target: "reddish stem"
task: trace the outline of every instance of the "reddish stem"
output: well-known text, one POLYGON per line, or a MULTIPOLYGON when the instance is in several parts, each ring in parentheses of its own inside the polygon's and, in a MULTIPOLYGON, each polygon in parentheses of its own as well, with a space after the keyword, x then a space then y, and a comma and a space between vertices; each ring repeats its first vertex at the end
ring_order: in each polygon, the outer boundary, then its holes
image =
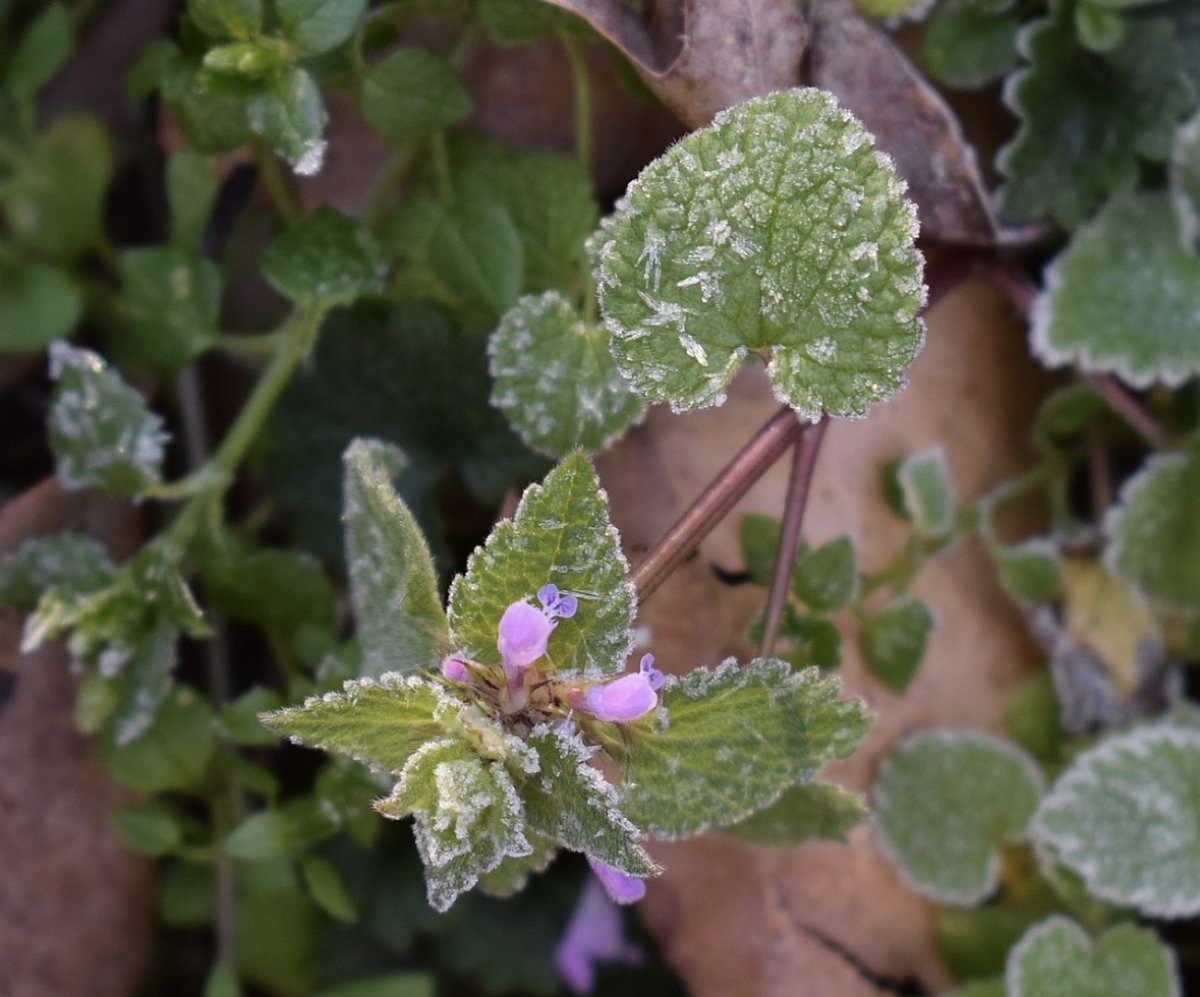
POLYGON ((1123 386, 1109 375, 1086 375, 1086 379, 1104 399, 1111 409, 1124 419, 1146 442, 1156 449, 1162 449, 1171 445, 1170 436, 1123 386))

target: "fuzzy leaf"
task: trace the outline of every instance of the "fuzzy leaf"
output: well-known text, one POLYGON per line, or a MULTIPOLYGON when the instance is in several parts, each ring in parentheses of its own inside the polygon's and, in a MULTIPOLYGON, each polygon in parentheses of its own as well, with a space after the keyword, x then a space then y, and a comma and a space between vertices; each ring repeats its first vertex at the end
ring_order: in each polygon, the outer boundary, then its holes
POLYGON ((655 719, 630 725, 626 732, 628 776, 622 807, 628 818, 655 838, 687 838, 711 826, 729 826, 774 803, 786 789, 812 781, 825 762, 848 755, 869 727, 860 701, 837 699, 841 686, 836 678, 822 677, 816 668, 795 672, 783 661, 758 658, 740 668, 731 657, 715 669, 698 667, 682 678, 668 677, 659 695, 667 722, 655 719))
POLYGON ((727 383, 750 352, 765 358, 777 397, 812 419, 822 414, 858 416, 899 389, 924 337, 918 312, 924 299, 921 255, 913 248, 917 217, 887 159, 871 150, 869 133, 824 90, 793 89, 750 101, 719 114, 709 126, 687 137, 645 169, 603 225, 595 246, 599 297, 619 367, 647 398, 684 410, 722 403, 727 383))
POLYGON ((259 718, 266 727, 301 744, 330 751, 338 751, 383 770, 400 772, 414 752, 431 739, 444 736, 444 729, 434 720, 435 711, 451 701, 442 686, 418 676, 385 674, 377 680, 367 679, 347 681, 342 692, 331 692, 322 697, 309 697, 303 705, 263 714, 259 718))
POLYGON ((321 170, 327 143, 322 137, 327 116, 318 84, 306 70, 293 66, 287 66, 271 77, 265 91, 252 97, 246 105, 246 116, 251 131, 270 142, 278 154, 288 161, 298 176, 313 176, 321 170))
POLYGON ((849 831, 867 817, 868 811, 860 797, 830 783, 814 782, 789 788, 770 806, 734 824, 720 828, 721 832, 759 845, 795 846, 811 840, 830 840, 845 841, 849 831))
POLYGON ((329 51, 351 38, 358 29, 366 9, 367 0, 275 0, 275 8, 284 35, 309 53, 321 53, 329 51))
POLYGON ((975 730, 921 732, 896 746, 883 763, 872 794, 880 845, 903 877, 919 893, 946 904, 971 905, 985 898, 996 886, 1000 869, 997 845, 1023 837, 1044 788, 1039 770, 1025 752, 991 735, 975 730))
POLYGON ((1014 2, 1006 0, 945 0, 929 17, 922 35, 920 53, 923 64, 936 79, 950 86, 968 89, 980 88, 1001 77, 1013 67, 1018 57, 1016 40, 1021 21, 1014 2))
POLYGON ((939 446, 926 451, 908 455, 897 463, 895 473, 906 516, 920 533, 933 537, 947 536, 953 526, 955 502, 945 450, 939 446))
POLYGON ((1191 100, 1171 24, 1164 18, 1131 19, 1119 46, 1100 57, 1078 43, 1070 2, 1051 3, 1052 15, 1031 24, 1020 34, 1019 46, 1030 67, 1009 78, 1005 99, 1021 121, 1016 137, 1001 151, 1000 168, 1009 179, 1000 196, 1004 214, 1014 222, 1032 222, 1049 215, 1068 228, 1079 226, 1106 195, 1133 188, 1138 179, 1138 157, 1160 162, 1168 157, 1176 120, 1189 109, 1191 100), (1071 162, 1074 168, 1064 172, 1062 163, 1071 162))
POLYGON ((1016 545, 999 548, 993 552, 1001 583, 1008 593, 1018 599, 1034 602, 1048 601, 1060 595, 1063 587, 1063 574, 1062 563, 1052 542, 1042 539, 1032 539, 1016 545))
POLYGON ((141 395, 127 384, 96 354, 58 341, 50 348, 50 376, 56 383, 48 424, 50 439, 60 481, 68 490, 93 489, 131 496, 160 481, 165 438, 160 417, 148 411, 141 395))
POLYGON ((289 228, 268 247, 262 258, 262 271, 274 287, 294 302, 311 306, 326 307, 349 303, 362 296, 378 291, 381 287, 384 265, 374 241, 362 225, 327 205, 322 205, 306 218, 289 228))
POLYGON ((455 648, 483 664, 498 664, 497 627, 505 609, 515 601, 532 598, 548 582, 580 599, 576 615, 559 621, 548 642, 547 661, 556 671, 597 677, 621 672, 632 641, 632 625, 636 609, 636 594, 626 578, 627 566, 616 531, 609 522, 607 500, 588 458, 575 452, 549 473, 541 485, 531 485, 525 492, 513 519, 499 523, 483 548, 477 548, 468 561, 466 574, 456 577, 450 588, 449 607, 450 626, 455 648))
POLYGON ((1125 482, 1120 495, 1120 502, 1105 519, 1105 532, 1110 540, 1105 562, 1112 571, 1130 582, 1146 597, 1167 607, 1193 612, 1200 607, 1200 450, 1151 457, 1139 473, 1125 482))
POLYGON ((43 592, 51 588, 82 594, 102 588, 115 579, 116 570, 104 547, 92 537, 83 534, 64 533, 50 536, 33 538, 26 541, 0 565, 0 603, 24 610, 32 609, 43 592))
POLYGON ((473 107, 471 97, 448 63, 421 48, 404 48, 392 54, 371 68, 363 80, 361 102, 362 115, 372 127, 391 141, 402 144, 416 141, 437 133, 470 115, 473 107))
POLYGON ((907 596, 893 600, 863 622, 864 660, 868 669, 891 690, 901 692, 907 687, 924 654, 929 634, 935 623, 927 604, 915 597, 907 596))
POLYGON ((1180 986, 1175 956, 1152 931, 1129 924, 1118 924, 1093 941, 1082 927, 1067 917, 1055 915, 1032 927, 1011 951, 1005 969, 1007 997, 1124 997, 1135 994, 1139 997, 1178 997, 1180 986))
POLYGON ((1141 192, 1113 197, 1090 223, 1082 228, 1047 270, 1046 289, 1035 304, 1031 334, 1032 350, 1049 366, 1077 365, 1085 371, 1114 373, 1133 386, 1145 387, 1158 381, 1176 387, 1200 370, 1200 342, 1194 333, 1194 315, 1200 299, 1200 270, 1195 257, 1181 246, 1177 219, 1166 194, 1141 192))
POLYGON ((501 898, 511 897, 523 889, 531 876, 544 871, 559 852, 559 845, 527 827, 526 836, 534 850, 527 856, 505 858, 496 868, 482 875, 479 882, 480 890, 492 897, 501 898))
POLYGON ((419 668, 434 669, 450 648, 446 619, 439 596, 435 568, 427 545, 409 509, 397 495, 390 481, 408 462, 399 450, 379 441, 358 439, 345 451, 344 518, 346 525, 346 559, 350 576, 351 591, 363 653, 363 674, 376 675, 390 671, 408 672, 419 668))
POLYGON ((492 398, 531 449, 559 458, 578 445, 597 452, 604 449, 644 412, 645 406, 617 369, 609 351, 609 334, 603 326, 586 323, 559 292, 549 291, 539 297, 522 297, 505 315, 489 340, 490 372, 495 381, 492 398))
POLYGON ((217 265, 197 253, 163 246, 152 246, 123 251, 121 255, 122 299, 131 343, 139 359, 157 366, 177 368, 191 361, 208 347, 217 333, 222 283, 217 265))
POLYGON ((1033 829, 1037 841, 1051 846, 1056 857, 1085 880, 1089 891, 1099 898, 1125 906, 1135 906, 1145 914, 1173 918, 1200 913, 1200 730, 1161 726, 1141 728, 1111 737, 1078 756, 1060 777, 1037 813, 1033 829))

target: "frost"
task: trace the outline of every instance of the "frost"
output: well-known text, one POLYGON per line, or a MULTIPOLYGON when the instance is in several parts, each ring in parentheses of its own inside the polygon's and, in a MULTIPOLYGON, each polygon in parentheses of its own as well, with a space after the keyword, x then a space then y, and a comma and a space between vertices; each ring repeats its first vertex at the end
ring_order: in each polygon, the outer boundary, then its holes
POLYGON ((328 143, 325 139, 310 139, 303 143, 302 151, 299 157, 293 164, 292 168, 294 173, 299 176, 306 177, 314 176, 320 172, 323 166, 328 143))

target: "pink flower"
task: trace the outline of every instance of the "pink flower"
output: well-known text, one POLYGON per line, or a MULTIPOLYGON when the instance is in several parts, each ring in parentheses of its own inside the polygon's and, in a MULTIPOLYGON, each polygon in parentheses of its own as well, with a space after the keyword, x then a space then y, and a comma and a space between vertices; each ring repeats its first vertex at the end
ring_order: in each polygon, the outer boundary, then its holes
POLYGON ((588 856, 587 861, 610 898, 616 903, 624 905, 639 901, 644 897, 646 890, 645 880, 625 874, 598 859, 588 856))
POLYGON ((591 992, 595 982, 595 969, 593 963, 603 961, 618 961, 637 966, 644 956, 640 948, 624 940, 622 921, 618 909, 606 894, 597 877, 588 877, 579 901, 555 953, 555 962, 561 977, 576 995, 591 992))
POLYGON ((622 723, 632 722, 655 709, 658 701, 656 691, 663 683, 664 675, 653 667, 654 655, 647 654, 642 657, 638 672, 625 675, 611 682, 592 686, 584 692, 579 708, 603 721, 622 723))
POLYGON ((471 680, 471 675, 467 667, 462 661, 452 657, 446 657, 442 663, 441 672, 443 677, 451 681, 463 683, 469 683, 471 680))
POLYGON ((545 653, 550 635, 553 629, 553 622, 546 614, 523 601, 511 603, 505 611, 499 625, 497 646, 506 670, 522 670, 545 653))

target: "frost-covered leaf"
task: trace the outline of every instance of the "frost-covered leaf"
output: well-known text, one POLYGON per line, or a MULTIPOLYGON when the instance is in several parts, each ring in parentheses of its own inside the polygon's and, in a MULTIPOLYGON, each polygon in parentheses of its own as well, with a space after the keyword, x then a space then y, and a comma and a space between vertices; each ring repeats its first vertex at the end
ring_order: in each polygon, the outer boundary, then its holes
POLYGON ((492 398, 531 449, 559 458, 578 445, 597 452, 604 449, 645 411, 645 404, 615 367, 609 348, 609 334, 603 326, 586 322, 559 292, 549 291, 538 297, 524 296, 506 313, 489 340, 490 372, 495 381, 492 398))
POLYGON ((796 563, 791 580, 791 590, 811 609, 821 612, 834 612, 844 607, 852 598, 857 580, 855 570, 855 546, 852 538, 846 535, 834 539, 813 550, 803 549, 797 553, 796 563))
POLYGON ((523 889, 531 876, 544 871, 559 852, 559 844, 527 827, 526 836, 532 847, 531 853, 526 856, 505 858, 496 868, 482 875, 479 882, 480 890, 492 897, 506 898, 514 895, 523 889))
POLYGON ((58 341, 50 348, 50 376, 56 383, 47 427, 59 477, 65 489, 94 489, 131 496, 160 481, 165 439, 161 418, 148 410, 142 396, 127 384, 96 354, 58 341))
POLYGON ((1021 19, 1013 0, 947 0, 940 4, 927 21, 922 35, 920 53, 923 64, 936 79, 950 86, 972 89, 982 87, 1001 77, 1016 63, 1018 56, 1016 41, 1021 19))
POLYGON ((913 245, 917 217, 887 159, 872 151, 868 132, 825 91, 797 88, 756 99, 719 114, 709 126, 685 138, 644 170, 603 225, 594 247, 601 305, 619 366, 645 396, 683 410, 721 403, 728 380, 751 352, 766 359, 777 397, 806 415, 862 415, 870 404, 886 399, 903 385, 906 368, 921 347, 922 259, 913 245))
POLYGON ((442 656, 450 650, 446 619, 439 596, 435 568, 427 545, 409 509, 397 495, 391 481, 407 462, 400 450, 378 441, 358 438, 346 450, 343 518, 346 524, 346 557, 353 601, 363 653, 363 674, 378 675, 384 672, 436 668, 442 656))
MULTIPOLYGON (((813 665, 823 669, 836 668, 841 660, 841 635, 836 625, 828 619, 812 614, 802 615, 797 613, 789 604, 784 610, 778 637, 791 645, 782 657, 795 666, 802 667, 813 665)), ((761 632, 756 637, 761 640, 761 632)))
POLYGON ((174 686, 173 675, 177 659, 178 630, 167 619, 159 619, 133 646, 121 672, 118 698, 109 720, 113 739, 118 746, 133 743, 148 730, 174 686))
POLYGON ((19 102, 30 99, 55 76, 71 56, 74 43, 74 23, 66 5, 58 0, 44 4, 38 15, 32 20, 7 58, 6 80, 11 96, 19 102))
POLYGON ((890 689, 900 693, 907 687, 923 656, 934 621, 928 606, 921 600, 912 596, 904 596, 893 600, 863 621, 864 662, 869 670, 890 689))
POLYGON ((1195 334, 1194 315, 1200 299, 1200 269, 1195 256, 1182 248, 1175 214, 1165 193, 1139 192, 1115 196, 1072 240, 1046 271, 1046 290, 1038 297, 1033 312, 1031 344, 1035 353, 1049 366, 1077 365, 1085 371, 1114 373, 1132 385, 1144 387, 1156 382, 1177 386, 1200 371, 1200 339, 1195 334))
POLYGON ((471 97, 449 64, 426 50, 414 47, 400 49, 372 67, 364 77, 361 94, 361 110, 367 122, 381 134, 395 143, 406 143, 426 138, 469 116, 473 107, 471 97))
POLYGON ((275 9, 284 35, 309 53, 322 53, 331 50, 349 39, 358 30, 367 6, 367 0, 275 0, 275 9))
POLYGON ((311 176, 319 172, 323 164, 327 142, 322 138, 327 115, 318 85, 307 71, 296 66, 287 66, 271 77, 263 93, 254 95, 246 104, 246 120, 251 131, 269 141, 278 154, 288 161, 296 175, 311 176))
POLYGON ((177 686, 157 713, 149 730, 130 743, 119 745, 110 730, 99 742, 105 771, 121 785, 146 793, 193 789, 203 776, 215 752, 217 742, 213 712, 206 699, 188 686, 177 686))
POLYGON ((171 219, 171 243, 179 249, 199 250, 217 195, 217 179, 215 166, 211 158, 191 150, 181 149, 171 154, 166 167, 167 195, 171 219))
POLYGON ((1063 570, 1057 549, 1051 541, 1038 538, 1010 546, 997 548, 993 553, 1001 583, 1007 592, 1018 599, 1034 602, 1043 602, 1057 597, 1063 589, 1063 570))
POLYGON ((1007 997, 1133 997, 1179 997, 1180 987, 1175 956, 1152 931, 1129 924, 1116 925, 1094 940, 1081 926, 1067 917, 1055 915, 1032 927, 1011 951, 1005 969, 1007 997))
POLYGON ((274 287, 294 302, 321 308, 350 303, 359 297, 379 291, 385 267, 373 239, 361 224, 326 205, 321 205, 307 217, 289 228, 268 247, 262 258, 262 271, 274 287))
POLYGON ((638 842, 641 832, 621 813, 616 790, 587 760, 595 751, 585 746, 578 736, 541 726, 529 734, 528 742, 538 755, 540 767, 520 788, 530 828, 571 850, 581 852, 635 877, 650 877, 661 870, 638 842))
POLYGON ((943 903, 969 906, 985 898, 996 886, 1000 868, 998 845, 1022 838, 1035 811, 1044 786, 1038 768, 1023 751, 980 730, 922 732, 901 742, 886 758, 872 792, 879 843, 905 880, 922 894, 943 903))
POLYGON ((839 700, 840 684, 836 678, 822 677, 815 667, 797 672, 780 660, 756 659, 741 667, 731 658, 716 668, 698 667, 682 678, 668 677, 660 693, 661 708, 657 717, 628 726, 625 736, 628 772, 621 808, 635 824, 654 837, 670 839, 689 837, 711 826, 728 826, 773 803, 789 788, 812 781, 823 763, 849 754, 869 726, 859 700, 839 700))
POLYGON ((149 246, 124 251, 120 257, 122 284, 121 301, 127 321, 127 333, 138 358, 154 365, 175 368, 185 365, 206 349, 217 335, 222 283, 220 272, 215 263, 195 252, 163 246, 149 246))
POLYGON ((1200 730, 1161 726, 1141 728, 1111 737, 1077 757, 1057 781, 1039 809, 1032 829, 1037 840, 1052 847, 1056 857, 1084 879, 1091 894, 1111 902, 1136 908, 1149 915, 1175 918, 1200 913, 1200 730))
POLYGON ((15 261, 0 266, 0 352, 24 352, 42 349, 56 339, 69 336, 76 326, 83 311, 83 294, 74 279, 61 267, 34 261, 15 261))
POLYGON ((1119 503, 1106 518, 1104 526, 1109 540, 1106 563, 1113 572, 1130 582, 1143 595, 1165 606, 1192 612, 1200 608, 1200 451, 1194 450, 1152 457, 1138 474, 1128 480, 1122 488, 1119 503))
POLYGON ((1129 19, 1123 39, 1111 52, 1097 56, 1078 43, 1071 4, 1060 0, 1051 5, 1051 15, 1026 27, 1019 38, 1021 53, 1031 65, 1009 79, 1005 98, 1020 119, 1019 130, 998 161, 1008 180, 1001 193, 1002 212, 1013 222, 1032 222, 1049 215, 1068 228, 1080 225, 1106 195, 1133 188, 1138 179, 1138 157, 1158 162, 1168 158, 1176 120, 1190 108, 1191 99, 1171 24, 1164 18, 1129 19))
POLYGON ((952 530, 954 519, 954 497, 945 450, 939 446, 928 450, 908 455, 897 463, 895 473, 905 513, 918 532, 933 537, 945 536, 952 530))
POLYGON ((43 592, 51 588, 58 588, 65 592, 85 593, 99 589, 115 580, 116 570, 104 547, 92 537, 83 534, 63 533, 51 536, 28 539, 0 565, 0 603, 24 610, 32 609, 43 592))
POLYGON ((721 833, 762 845, 795 846, 810 840, 845 840, 849 830, 866 818, 868 811, 860 797, 830 783, 814 782, 789 788, 770 806, 734 824, 720 828, 721 833))
POLYGON ((607 500, 588 458, 579 452, 566 457, 539 485, 532 485, 525 491, 514 517, 497 525, 485 544, 470 556, 466 574, 456 577, 450 588, 449 607, 450 628, 455 646, 466 655, 485 664, 498 664, 497 627, 506 608, 516 600, 532 600, 540 588, 551 582, 580 600, 574 617, 559 620, 549 640, 546 662, 557 671, 597 677, 621 672, 631 645, 637 594, 626 578, 627 566, 617 535, 608 518, 607 500))
POLYGON ((421 677, 384 674, 377 679, 360 679, 346 682, 342 692, 331 692, 322 697, 311 697, 303 704, 264 714, 259 718, 266 727, 301 744, 330 751, 338 751, 383 770, 400 772, 414 752, 429 740, 444 736, 445 731, 434 719, 435 710, 451 701, 442 687, 421 677))

